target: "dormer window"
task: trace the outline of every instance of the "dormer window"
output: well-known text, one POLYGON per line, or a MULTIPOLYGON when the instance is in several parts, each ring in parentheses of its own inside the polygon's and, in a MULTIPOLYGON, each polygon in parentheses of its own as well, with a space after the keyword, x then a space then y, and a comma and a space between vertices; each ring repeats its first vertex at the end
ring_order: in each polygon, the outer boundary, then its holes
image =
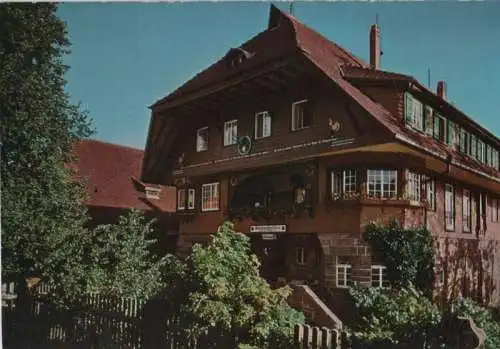
POLYGON ((208 127, 204 127, 197 130, 196 144, 196 148, 197 152, 199 152, 204 151, 208 149, 208 141, 209 131, 208 127))
POLYGON ((145 190, 146 198, 149 199, 159 199, 160 197, 160 191, 162 191, 158 188, 150 187, 146 187, 145 190))
POLYGON ((424 131, 424 115, 423 104, 412 96, 412 95, 406 92, 405 107, 405 116, 407 125, 420 131, 424 131))

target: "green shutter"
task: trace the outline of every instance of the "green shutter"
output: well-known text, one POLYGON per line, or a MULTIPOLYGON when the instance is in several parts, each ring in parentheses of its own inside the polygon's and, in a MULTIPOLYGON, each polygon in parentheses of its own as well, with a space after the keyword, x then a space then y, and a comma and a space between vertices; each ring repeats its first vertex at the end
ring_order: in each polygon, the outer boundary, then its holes
POLYGON ((406 122, 409 124, 413 124, 413 100, 412 96, 408 93, 405 94, 406 99, 405 106, 406 122))
POLYGON ((437 113, 436 114, 434 118, 434 138, 438 140, 440 140, 440 125, 441 119, 437 113))

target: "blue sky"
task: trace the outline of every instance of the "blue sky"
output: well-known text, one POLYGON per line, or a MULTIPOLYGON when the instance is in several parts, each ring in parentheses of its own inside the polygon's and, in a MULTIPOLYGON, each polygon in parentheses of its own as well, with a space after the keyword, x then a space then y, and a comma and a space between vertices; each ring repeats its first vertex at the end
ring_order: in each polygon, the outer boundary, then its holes
MULTIPOLYGON (((150 118, 149 104, 167 94, 225 54, 230 47, 238 46, 267 27, 270 2, 201 2, 195 3, 62 3, 58 11, 59 16, 67 22, 73 52, 65 58, 69 66, 67 90, 71 95, 74 102, 81 102, 93 119, 97 132, 93 138, 144 149, 150 118)), ((500 97, 500 2, 476 3, 472 2, 358 3, 299 2, 294 4, 294 15, 301 21, 365 60, 368 60, 368 30, 378 14, 382 40, 382 69, 413 75, 427 85, 427 69, 431 68, 431 86, 433 90, 438 80, 447 80, 449 98, 463 111, 496 135, 500 137, 500 109, 497 103, 500 97)), ((278 7, 288 10, 290 4, 277 2, 278 7)))

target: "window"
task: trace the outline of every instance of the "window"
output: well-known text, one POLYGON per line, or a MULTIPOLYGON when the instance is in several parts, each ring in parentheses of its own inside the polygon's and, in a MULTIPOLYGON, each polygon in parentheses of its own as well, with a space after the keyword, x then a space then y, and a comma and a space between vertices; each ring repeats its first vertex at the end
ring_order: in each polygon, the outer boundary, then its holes
POLYGON ((454 189, 452 185, 446 183, 445 188, 445 222, 446 230, 454 230, 455 226, 455 210, 454 189))
POLYGON ((411 94, 407 93, 406 96, 406 120, 408 125, 413 127, 420 131, 424 131, 424 124, 423 107, 422 103, 414 98, 411 94))
POLYGON ((499 168, 499 154, 497 150, 496 149, 492 149, 492 158, 491 163, 492 161, 492 167, 498 170, 499 168))
POLYGON ((238 132, 237 131, 238 121, 236 120, 229 120, 231 121, 226 121, 224 124, 224 146, 226 146, 236 144, 238 132))
POLYGON ((202 187, 201 199, 202 203, 202 211, 215 211, 219 209, 219 183, 210 183, 208 184, 203 184, 202 187))
POLYGON ((425 111, 424 118, 424 126, 426 134, 430 135, 431 137, 433 134, 433 109, 429 106, 425 106, 424 113, 425 111))
POLYGON ((463 232, 470 232, 471 230, 471 198, 470 191, 465 189, 464 188, 463 195, 463 203, 462 207, 463 213, 462 211, 463 232))
POLYGON ((347 194, 356 193, 357 189, 357 179, 356 170, 352 169, 333 171, 331 175, 332 194, 343 194, 341 193, 347 194))
POLYGON ((262 112, 260 112, 255 115, 255 137, 256 139, 268 137, 271 135, 271 118, 270 114, 266 111, 262 112))
POLYGON ((336 283, 337 287, 341 288, 345 288, 350 286, 352 284, 351 277, 351 266, 349 262, 348 262, 346 258, 338 257, 337 256, 336 271, 336 283))
POLYGON ((452 147, 456 145, 456 136, 455 123, 449 120, 447 120, 447 124, 446 143, 451 146, 453 146, 452 147))
POLYGON ((436 112, 436 114, 434 118, 434 138, 442 142, 445 140, 445 122, 446 120, 438 114, 436 112))
POLYGON ((477 158, 481 163, 485 163, 485 157, 486 159, 485 150, 486 152, 485 144, 482 140, 478 139, 477 144, 477 158))
POLYGON ((302 100, 292 104, 292 130, 300 130, 309 127, 311 124, 311 117, 308 102, 307 100, 302 100))
POLYGON ((380 170, 374 170, 372 169, 367 171, 368 183, 368 195, 372 197, 391 198, 397 196, 397 170, 388 170, 384 169, 380 170))
POLYGON ((475 135, 471 135, 470 138, 470 146, 469 155, 470 155, 475 158, 477 157, 477 139, 475 135))
POLYGON ((460 151, 465 154, 469 153, 468 152, 469 138, 469 133, 462 128, 460 130, 460 151))
POLYGON ((183 210, 185 209, 186 195, 186 190, 184 189, 178 189, 177 192, 177 209, 179 210, 183 210))
POLYGON ((498 222, 499 201, 500 201, 499 199, 491 199, 491 221, 494 222, 498 222))
POLYGON ((197 152, 199 152, 204 151, 208 149, 208 139, 209 131, 208 127, 204 127, 197 130, 197 139, 196 148, 197 152))
POLYGON ((435 192, 436 194, 435 187, 435 180, 428 177, 426 185, 427 193, 427 196, 428 208, 434 211, 436 208, 436 203, 435 192))
POLYGON ((417 173, 413 172, 408 172, 407 185, 407 191, 408 199, 415 201, 420 201, 421 199, 421 175, 417 173))
POLYGON ((190 210, 195 208, 195 189, 188 189, 188 201, 187 208, 190 209, 190 210))
POLYGON ((384 288, 389 286, 389 283, 387 277, 386 267, 382 265, 372 265, 371 268, 371 286, 373 287, 384 288))
POLYGON ((296 263, 300 265, 304 265, 305 263, 305 251, 303 247, 300 247, 296 248, 296 263))

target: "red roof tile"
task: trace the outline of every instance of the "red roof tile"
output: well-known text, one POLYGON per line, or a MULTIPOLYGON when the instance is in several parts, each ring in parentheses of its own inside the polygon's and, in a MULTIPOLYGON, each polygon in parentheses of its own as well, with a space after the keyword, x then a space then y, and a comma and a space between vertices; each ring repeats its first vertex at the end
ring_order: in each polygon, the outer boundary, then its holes
MULTIPOLYGON (((363 78, 389 79, 411 80, 418 84, 411 76, 371 69, 367 63, 352 54, 338 45, 330 41, 317 32, 306 26, 290 15, 283 12, 271 5, 270 23, 279 23, 279 26, 273 29, 269 28, 242 45, 243 49, 256 55, 238 67, 227 68, 224 58, 197 75, 168 96, 155 103, 154 106, 172 101, 181 96, 201 89, 206 86, 214 84, 233 75, 239 74, 243 71, 251 69, 257 65, 296 51, 301 52, 320 70, 325 74, 369 114, 373 116, 392 135, 403 141, 419 145, 423 145, 439 156, 445 158, 451 156, 465 165, 491 175, 499 177, 499 172, 494 169, 462 155, 443 144, 435 140, 408 129, 401 121, 382 106, 369 98, 347 80, 352 77, 363 78)), ((459 112, 455 107, 446 102, 452 108, 459 112)), ((474 122, 464 114, 464 117, 474 122)))
POLYGON ((140 175, 143 156, 144 152, 142 150, 95 140, 82 140, 77 143, 74 148, 75 163, 71 166, 75 171, 77 176, 85 182, 88 198, 85 203, 90 206, 122 208, 134 208, 142 210, 150 210, 154 208, 166 212, 175 212, 176 194, 175 188, 163 186, 153 185, 161 188, 160 199, 146 199, 144 189, 145 183, 136 180, 140 175))

